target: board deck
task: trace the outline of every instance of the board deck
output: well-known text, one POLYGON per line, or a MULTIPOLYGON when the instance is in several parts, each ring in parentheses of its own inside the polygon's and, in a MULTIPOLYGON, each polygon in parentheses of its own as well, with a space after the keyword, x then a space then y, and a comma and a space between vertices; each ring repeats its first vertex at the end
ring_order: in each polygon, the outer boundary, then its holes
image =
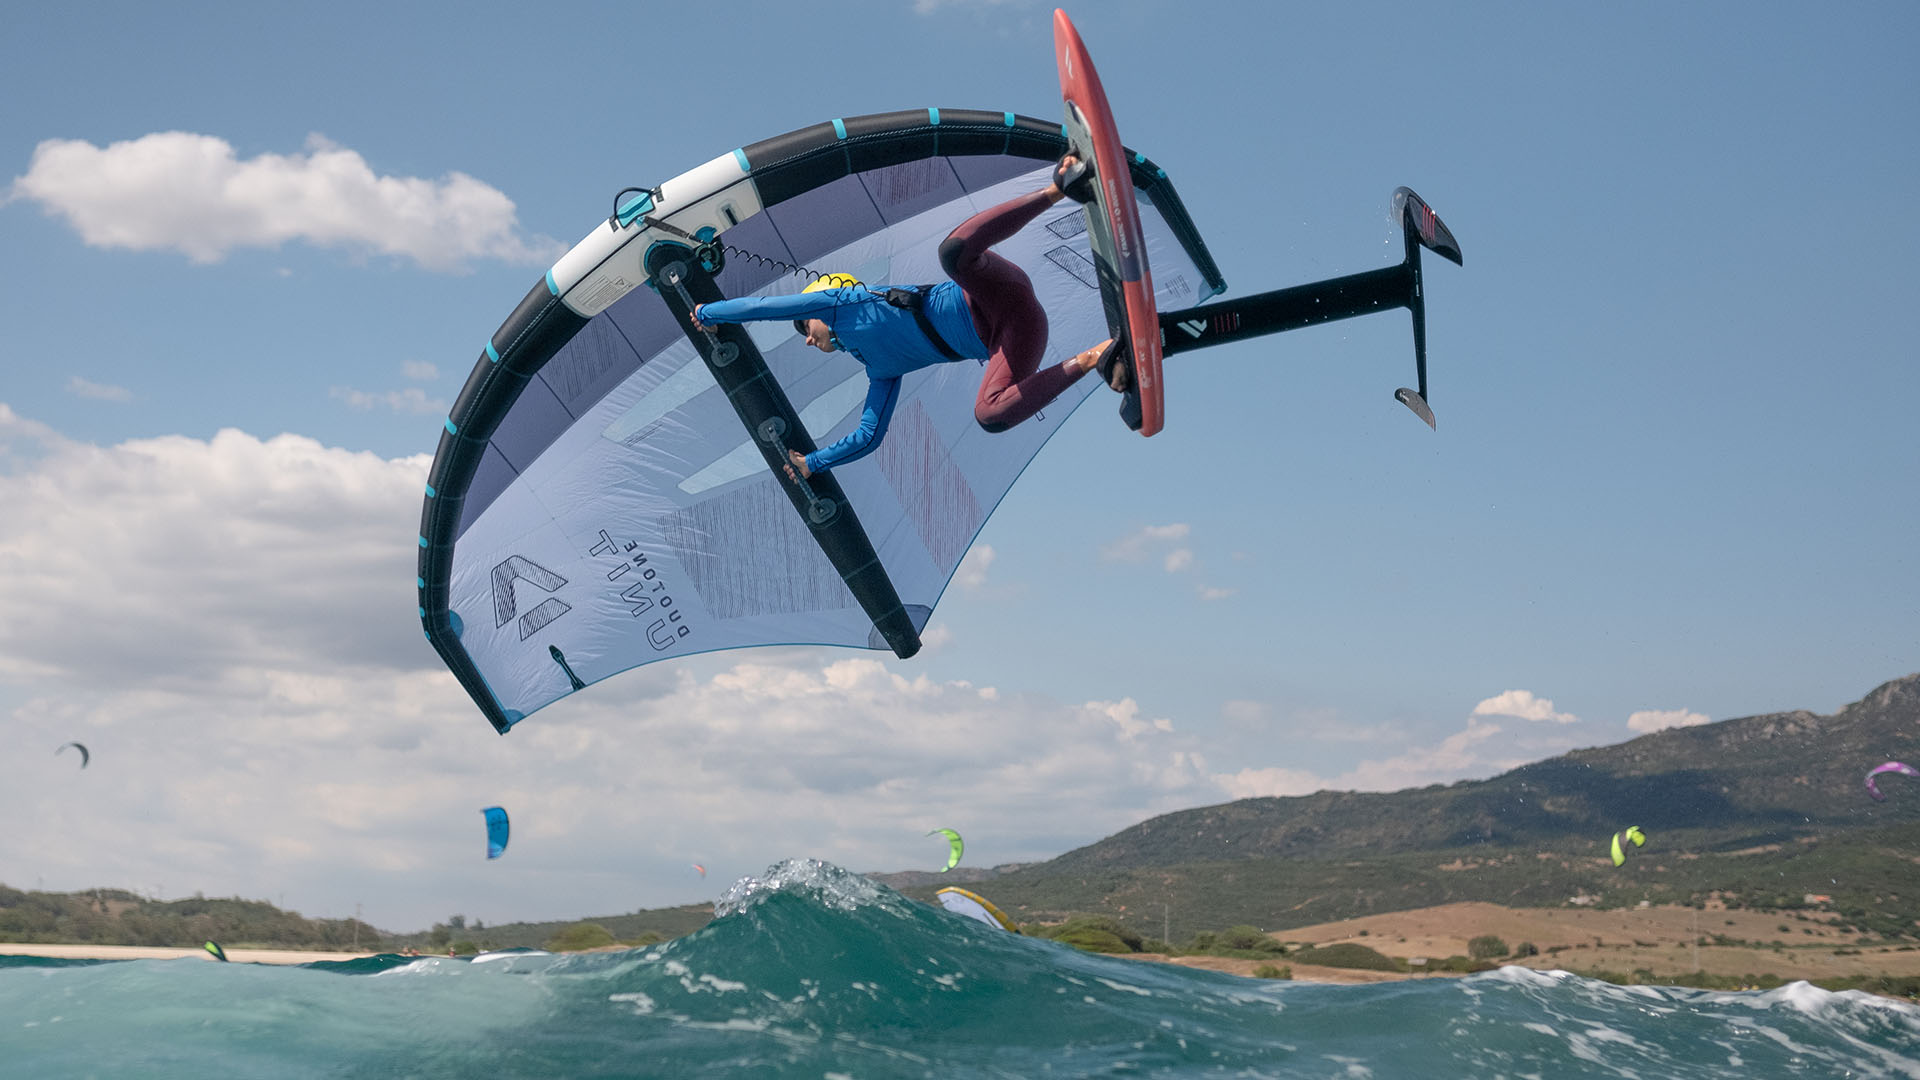
POLYGON ((1132 378, 1121 416, 1143 436, 1150 436, 1163 429, 1164 419, 1161 336, 1150 269, 1130 169, 1101 81, 1078 34, 1065 12, 1056 8, 1054 16, 1055 50, 1065 111, 1065 129, 1069 144, 1083 155, 1090 153, 1095 175, 1095 199, 1086 206, 1087 224, 1111 334, 1118 336, 1123 329, 1131 346, 1132 378))

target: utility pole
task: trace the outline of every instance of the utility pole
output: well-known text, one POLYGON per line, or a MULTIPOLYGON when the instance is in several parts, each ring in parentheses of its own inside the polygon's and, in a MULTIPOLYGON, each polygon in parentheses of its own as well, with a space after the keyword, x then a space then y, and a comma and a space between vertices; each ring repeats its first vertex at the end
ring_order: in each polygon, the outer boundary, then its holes
POLYGON ((1699 957, 1698 909, 1695 908, 1692 915, 1692 945, 1693 960, 1696 972, 1701 971, 1699 957))

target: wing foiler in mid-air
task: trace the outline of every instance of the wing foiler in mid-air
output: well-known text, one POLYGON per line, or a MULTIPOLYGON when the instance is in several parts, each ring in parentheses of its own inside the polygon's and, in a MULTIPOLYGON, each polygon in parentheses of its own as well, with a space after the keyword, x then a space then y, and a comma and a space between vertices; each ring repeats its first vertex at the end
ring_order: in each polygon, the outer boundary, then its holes
POLYGON ((56 749, 54 756, 58 756, 61 752, 70 747, 76 749, 80 756, 80 768, 85 769, 90 761, 90 752, 86 746, 78 742, 68 742, 56 749))
MULTIPOLYGON (((790 449, 810 453, 858 424, 868 382, 863 367, 847 354, 816 352, 783 323, 733 324, 699 332, 686 317, 695 302, 799 293, 812 277, 799 269, 827 267, 876 287, 944 281, 938 243, 980 207, 1045 187, 1065 144, 1059 124, 1003 112, 934 108, 837 119, 740 148, 654 187, 621 192, 610 215, 556 264, 487 343, 445 424, 429 479, 419 542, 419 609, 427 637, 498 731, 555 700, 636 665, 722 648, 803 643, 886 649, 906 658, 973 538, 1029 461, 1099 380, 1082 379, 1040 414, 1001 434, 986 434, 972 416, 982 370, 976 362, 942 363, 903 377, 888 436, 865 462, 796 483, 777 472, 790 449)), ((1048 365, 1106 336, 1106 318, 1080 206, 1066 201, 993 250, 1026 271, 1050 322, 1048 365)), ((1164 305, 1176 308, 1222 291, 1224 282, 1163 170, 1136 153, 1130 169, 1164 305)))
MULTIPOLYGON (((877 288, 944 281, 938 245, 976 210, 1046 186, 1067 143, 1060 124, 1004 112, 931 108, 835 119, 742 147, 654 187, 620 191, 609 215, 547 272, 487 342, 445 423, 428 482, 419 537, 419 613, 428 639, 491 723, 503 733, 536 709, 631 667, 694 653, 758 645, 825 644, 917 653, 922 629, 972 540, 1029 461, 1100 380, 1081 379, 1036 416, 994 435, 973 420, 981 366, 963 361, 913 371, 902 378, 888 436, 858 466, 791 480, 782 474, 790 450, 808 454, 854 429, 868 384, 862 365, 843 353, 822 354, 777 322, 694 327, 691 308, 723 298, 796 294, 826 267, 877 288)), ((1425 203, 1403 188, 1395 203, 1409 250, 1402 265, 1211 305, 1226 284, 1166 173, 1140 152, 1124 152, 1166 355, 1402 306, 1413 312, 1420 389, 1398 395, 1429 423, 1418 247, 1459 260, 1458 245, 1425 203)), ((1110 334, 1085 213, 1069 200, 993 248, 1025 271, 1050 324, 1047 366, 1110 334)))

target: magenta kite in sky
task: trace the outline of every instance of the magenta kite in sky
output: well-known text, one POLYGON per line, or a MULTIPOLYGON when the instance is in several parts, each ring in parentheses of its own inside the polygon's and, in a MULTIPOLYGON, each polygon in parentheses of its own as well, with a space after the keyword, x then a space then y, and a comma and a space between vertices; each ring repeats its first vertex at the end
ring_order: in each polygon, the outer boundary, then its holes
POLYGON ((1911 777, 1920 777, 1920 770, 1901 762, 1889 761, 1870 770, 1865 779, 1866 788, 1871 797, 1877 801, 1884 801, 1886 797, 1877 787, 1874 777, 1882 773, 1892 772, 1911 777))

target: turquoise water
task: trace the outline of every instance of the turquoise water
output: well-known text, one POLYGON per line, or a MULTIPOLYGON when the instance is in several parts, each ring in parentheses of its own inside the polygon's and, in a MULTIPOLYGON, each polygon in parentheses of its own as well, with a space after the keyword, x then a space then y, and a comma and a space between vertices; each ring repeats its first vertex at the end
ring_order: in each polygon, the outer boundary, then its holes
POLYGON ((1558 1077, 1905 1077, 1920 1078, 1920 1009, 1888 1000, 1796 984, 1761 994, 1618 986, 1515 968, 1465 978, 1344 986, 1264 981, 1090 954, 992 929, 922 905, 829 864, 791 861, 735 884, 703 931, 650 949, 571 956, 524 956, 487 962, 397 957, 290 967, 190 960, 95 962, 0 958, 0 1077, 26 1077, 775 1077, 833 1080, 886 1077, 1203 1076, 1315 1078, 1558 1077))

